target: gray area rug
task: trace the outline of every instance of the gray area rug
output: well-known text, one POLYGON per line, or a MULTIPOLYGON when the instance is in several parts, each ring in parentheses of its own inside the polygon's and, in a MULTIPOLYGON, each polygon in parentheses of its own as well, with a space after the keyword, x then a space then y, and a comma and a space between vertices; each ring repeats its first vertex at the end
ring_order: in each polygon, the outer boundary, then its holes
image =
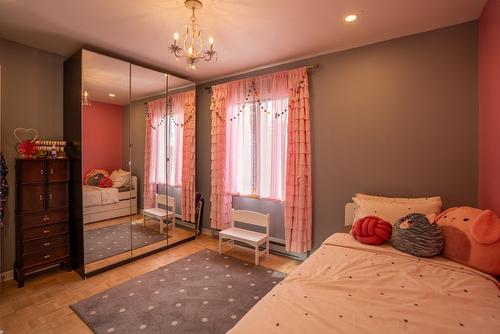
POLYGON ((143 275, 70 306, 95 333, 224 333, 233 327, 249 310, 255 304, 286 276, 282 273, 258 266, 209 250, 204 250, 143 275))
POLYGON ((85 252, 85 264, 90 263, 131 250, 131 237, 133 249, 139 248, 145 246, 164 240, 168 238, 166 234, 161 234, 157 231, 138 224, 132 224, 132 229, 129 223, 124 223, 91 230, 84 232, 85 252))

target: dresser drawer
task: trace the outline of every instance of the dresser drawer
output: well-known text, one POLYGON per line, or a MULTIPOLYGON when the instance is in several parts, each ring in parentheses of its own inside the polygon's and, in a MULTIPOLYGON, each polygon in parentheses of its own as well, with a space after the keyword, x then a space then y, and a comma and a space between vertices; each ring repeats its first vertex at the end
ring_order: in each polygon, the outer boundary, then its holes
POLYGON ((53 209, 64 208, 68 207, 69 194, 68 183, 49 183, 47 186, 47 209, 53 209))
POLYGON ((27 213, 41 211, 45 210, 45 188, 44 184, 25 184, 18 187, 19 195, 18 193, 19 199, 17 204, 18 212, 21 213, 27 213))
POLYGON ((22 231, 23 241, 27 241, 46 237, 62 233, 66 233, 68 230, 68 222, 59 222, 61 223, 52 224, 36 227, 25 229, 22 231))
POLYGON ((68 256, 69 254, 67 245, 62 246, 55 248, 50 249, 41 252, 29 254, 23 256, 24 264, 25 267, 31 266, 51 261, 68 256))
POLYGON ((68 181, 69 179, 69 164, 67 160, 61 160, 55 159, 53 160, 48 160, 47 163, 47 181, 50 182, 55 182, 68 181))
POLYGON ((45 160, 29 159, 25 160, 22 160, 22 162, 19 166, 19 175, 18 182, 23 183, 41 183, 45 182, 46 173, 45 166, 45 160))
POLYGON ((68 210, 55 210, 53 211, 47 211, 43 213, 32 214, 28 215, 21 216, 21 227, 24 228, 32 227, 36 226, 45 225, 68 220, 68 210))
POLYGON ((62 235, 57 235, 41 239, 31 240, 33 241, 28 241, 23 244, 23 248, 24 254, 32 253, 42 251, 59 246, 66 245, 67 247, 68 241, 68 234, 60 234, 62 235))

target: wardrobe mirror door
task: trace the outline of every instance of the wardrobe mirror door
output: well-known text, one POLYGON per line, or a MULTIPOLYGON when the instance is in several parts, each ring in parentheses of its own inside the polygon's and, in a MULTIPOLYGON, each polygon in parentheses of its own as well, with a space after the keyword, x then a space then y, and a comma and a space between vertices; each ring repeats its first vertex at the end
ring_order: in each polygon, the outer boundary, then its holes
POLYGON ((167 130, 167 94, 168 76, 163 73, 132 64, 131 69, 130 136, 132 151, 131 168, 132 174, 137 176, 137 201, 140 212, 132 217, 132 240, 133 256, 138 256, 169 245, 169 241, 172 218, 169 214, 169 200, 167 194, 166 180, 167 130))
POLYGON ((82 166, 83 184, 83 219, 85 272, 88 273, 127 259, 132 256, 131 231, 131 216, 137 212, 136 199, 137 186, 136 176, 130 173, 129 137, 130 77, 130 63, 89 51, 83 49, 82 60, 82 166))
POLYGON ((199 214, 202 203, 201 196, 197 196, 195 189, 195 166, 196 162, 195 152, 196 104, 195 83, 175 76, 168 75, 168 83, 167 140, 167 198, 170 204, 172 222, 169 234, 171 243, 176 243, 194 237, 196 233, 199 214))

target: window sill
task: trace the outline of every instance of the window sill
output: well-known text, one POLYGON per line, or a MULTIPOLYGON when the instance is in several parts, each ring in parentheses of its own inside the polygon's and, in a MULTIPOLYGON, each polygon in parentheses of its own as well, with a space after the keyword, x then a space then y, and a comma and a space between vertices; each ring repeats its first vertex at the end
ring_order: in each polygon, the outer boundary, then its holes
POLYGON ((280 200, 268 198, 252 195, 233 194, 230 194, 231 196, 236 197, 247 199, 250 199, 267 201, 280 203, 284 203, 284 200, 280 200))

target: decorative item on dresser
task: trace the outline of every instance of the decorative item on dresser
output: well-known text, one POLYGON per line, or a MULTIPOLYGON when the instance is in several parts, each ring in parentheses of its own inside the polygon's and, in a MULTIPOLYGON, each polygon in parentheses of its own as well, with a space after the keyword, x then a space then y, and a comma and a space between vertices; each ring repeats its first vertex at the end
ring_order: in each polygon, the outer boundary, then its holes
POLYGON ((70 177, 68 159, 16 159, 16 259, 14 275, 19 287, 23 287, 25 276, 32 273, 60 264, 65 265, 67 269, 71 271, 71 263, 69 253, 68 223, 69 211, 68 185, 70 177))

